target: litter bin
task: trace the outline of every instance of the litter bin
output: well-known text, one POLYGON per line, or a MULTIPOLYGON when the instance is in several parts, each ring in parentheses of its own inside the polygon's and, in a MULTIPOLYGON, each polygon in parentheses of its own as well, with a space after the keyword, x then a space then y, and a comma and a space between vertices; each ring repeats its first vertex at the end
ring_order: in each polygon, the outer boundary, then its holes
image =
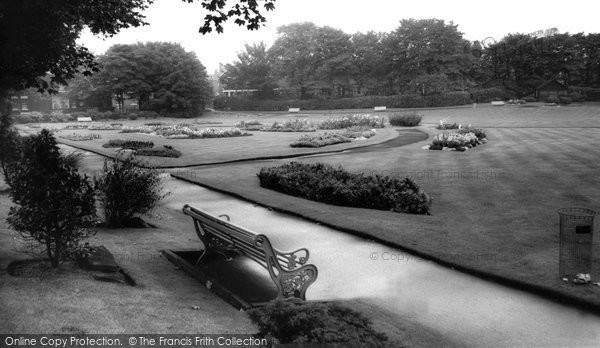
POLYGON ((591 274, 592 262, 593 230, 594 217, 597 213, 591 209, 581 208, 564 208, 557 211, 560 217, 560 243, 559 274, 561 278, 566 278, 570 281, 578 274, 591 274))

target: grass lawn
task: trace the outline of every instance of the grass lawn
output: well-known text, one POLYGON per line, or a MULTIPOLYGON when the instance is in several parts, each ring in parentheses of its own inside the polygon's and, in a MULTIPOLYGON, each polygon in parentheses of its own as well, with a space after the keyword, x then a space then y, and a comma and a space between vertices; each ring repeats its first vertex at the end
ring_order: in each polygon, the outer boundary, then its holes
MULTIPOLYGON (((600 137, 600 119, 600 107, 596 105, 525 108, 508 106, 491 108, 436 110, 423 111, 428 125, 419 128, 432 135, 439 132, 433 128, 438 119, 449 118, 450 122, 470 123, 487 131, 489 143, 463 153, 421 150, 430 140, 398 148, 378 149, 376 153, 360 151, 303 158, 303 162, 325 162, 342 165, 352 172, 413 177, 434 199, 432 216, 421 216, 334 206, 313 202, 260 188, 256 174, 262 166, 276 166, 289 160, 276 160, 197 168, 193 180, 265 205, 292 212, 329 225, 381 240, 451 264, 549 289, 586 300, 600 308, 600 287, 590 286, 579 287, 563 283, 558 276, 558 208, 582 205, 600 212, 600 186, 598 181, 600 150, 597 145, 600 137)), ((600 279, 600 258, 595 258, 592 279, 600 279)), ((600 255, 600 245, 595 242, 594 255, 600 255)))

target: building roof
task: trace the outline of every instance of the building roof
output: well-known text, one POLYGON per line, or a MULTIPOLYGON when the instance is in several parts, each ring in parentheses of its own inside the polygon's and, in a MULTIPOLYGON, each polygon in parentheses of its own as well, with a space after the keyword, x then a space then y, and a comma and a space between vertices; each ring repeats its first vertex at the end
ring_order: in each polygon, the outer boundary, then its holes
POLYGON ((536 90, 555 90, 559 89, 562 90, 567 90, 568 88, 557 80, 553 79, 546 82, 536 88, 536 90))

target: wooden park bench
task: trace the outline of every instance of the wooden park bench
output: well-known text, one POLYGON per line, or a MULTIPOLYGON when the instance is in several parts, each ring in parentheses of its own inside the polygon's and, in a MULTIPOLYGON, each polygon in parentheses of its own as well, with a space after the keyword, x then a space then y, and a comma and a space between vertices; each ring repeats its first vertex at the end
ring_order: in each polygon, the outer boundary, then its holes
POLYGON ((386 111, 387 107, 386 109, 386 106, 374 106, 374 111, 377 112, 381 112, 386 111))
MULTIPOLYGON (((273 248, 270 241, 265 235, 256 233, 186 204, 183 208, 184 215, 192 216, 197 235, 204 245, 204 251, 195 264, 202 262, 208 255, 215 253, 227 255, 233 252, 248 257, 267 269, 271 278, 277 287, 278 291, 277 299, 297 298, 305 300, 305 293, 308 287, 316 280, 318 273, 317 268, 311 264, 306 264, 309 257, 309 252, 305 247, 291 252, 282 252, 273 248)), ((228 215, 220 215, 226 217, 229 221, 228 215)))
POLYGON ((298 113, 300 112, 300 108, 294 108, 290 107, 288 111, 290 113, 298 113))
POLYGON ((92 118, 90 117, 77 117, 77 122, 92 122, 92 118))

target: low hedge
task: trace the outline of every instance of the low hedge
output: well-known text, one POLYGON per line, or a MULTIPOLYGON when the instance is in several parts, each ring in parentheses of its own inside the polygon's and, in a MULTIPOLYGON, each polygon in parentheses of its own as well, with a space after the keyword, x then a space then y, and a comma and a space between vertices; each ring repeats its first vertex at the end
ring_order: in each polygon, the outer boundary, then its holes
POLYGON ((154 147, 154 143, 149 141, 122 140, 120 139, 113 139, 106 143, 101 146, 108 148, 116 148, 116 147, 124 149, 129 149, 136 150, 144 148, 150 148, 154 147))
POLYGON ((214 99, 214 109, 221 109, 241 111, 286 111, 291 107, 297 107, 303 110, 321 110, 344 109, 363 109, 372 108, 375 106, 385 105, 389 108, 403 108, 436 107, 464 105, 471 103, 471 94, 468 92, 459 91, 427 96, 421 96, 417 94, 407 94, 387 96, 369 96, 346 98, 326 99, 286 100, 265 100, 242 98, 238 98, 218 97, 214 99))
POLYGON ((600 88, 582 87, 573 86, 569 88, 570 95, 573 99, 573 101, 600 101, 600 88))
POLYGON ((339 347, 349 346, 354 347, 379 347, 390 346, 386 335, 375 330, 370 320, 362 315, 361 313, 336 303, 310 303, 295 301, 277 301, 264 306, 249 310, 248 314, 251 319, 259 328, 258 336, 271 340, 277 344, 286 344, 315 345, 319 347, 323 344, 339 344, 339 347))
POLYGON ((419 125, 422 119, 422 115, 412 112, 414 113, 396 114, 392 114, 388 116, 388 118, 390 125, 395 126, 411 127, 419 125))
POLYGON ((257 175, 260 181, 261 187, 272 189, 286 194, 335 205, 374 209, 417 214, 429 214, 431 203, 429 196, 414 183, 410 178, 400 179, 387 176, 366 176, 362 174, 353 174, 346 171, 342 167, 335 168, 331 165, 322 163, 310 164, 293 162, 276 167, 263 167, 257 175))
POLYGON ((161 146, 163 147, 143 148, 138 149, 135 151, 135 155, 145 156, 162 157, 179 158, 182 154, 180 151, 175 149, 172 146, 166 145, 161 146))
POLYGON ((472 101, 476 103, 488 103, 492 101, 499 100, 506 100, 512 98, 513 93, 506 89, 499 87, 492 87, 490 88, 475 88, 470 90, 469 92, 471 96, 472 101))

